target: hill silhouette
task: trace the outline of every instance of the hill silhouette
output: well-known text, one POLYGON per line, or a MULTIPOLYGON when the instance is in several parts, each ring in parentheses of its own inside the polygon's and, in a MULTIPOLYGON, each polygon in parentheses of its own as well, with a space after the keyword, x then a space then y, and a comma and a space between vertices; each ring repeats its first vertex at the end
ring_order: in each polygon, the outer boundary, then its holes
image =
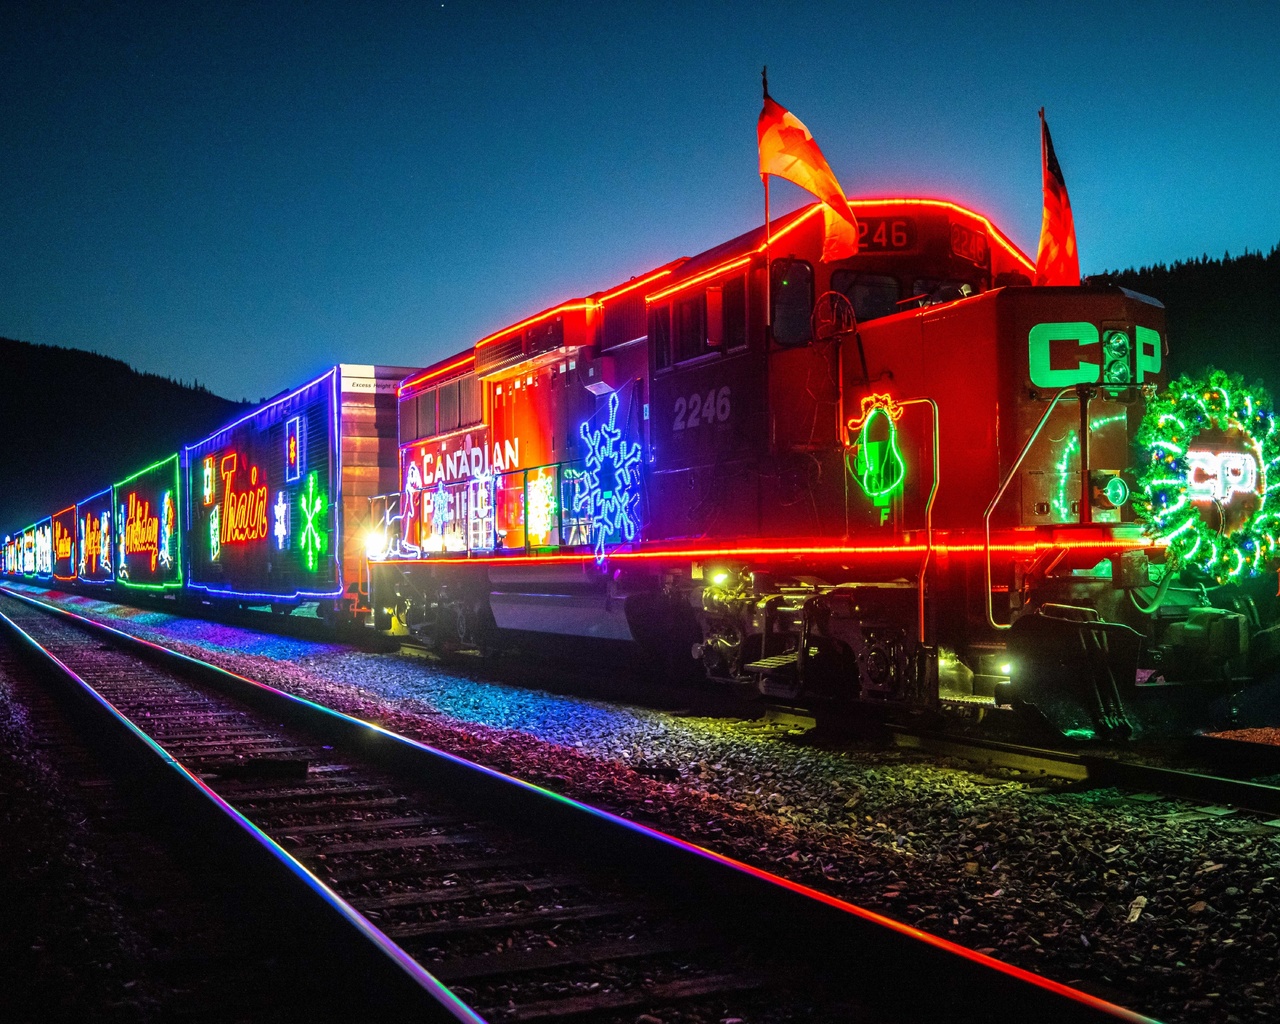
POLYGON ((84 351, 0 338, 0 365, 3 369, 4 395, 0 403, 0 435, 9 440, 0 456, 0 535, 15 531, 95 492, 208 433, 251 406, 221 398, 195 383, 191 386, 156 375, 137 372, 120 360, 84 351))
POLYGON ((1120 271, 1109 271, 1089 277, 1090 283, 1112 283, 1150 295, 1165 304, 1170 351, 1170 373, 1198 373, 1210 366, 1242 375, 1249 384, 1259 379, 1276 399, 1280 399, 1280 243, 1268 253, 1248 252, 1234 258, 1225 253, 1222 259, 1201 258, 1120 271))

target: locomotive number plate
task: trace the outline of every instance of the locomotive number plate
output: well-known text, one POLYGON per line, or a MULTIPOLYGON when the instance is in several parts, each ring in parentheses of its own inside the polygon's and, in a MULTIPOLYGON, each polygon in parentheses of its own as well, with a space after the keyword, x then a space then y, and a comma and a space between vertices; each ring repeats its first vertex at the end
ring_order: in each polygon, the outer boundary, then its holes
POLYGON ((887 218, 871 217, 858 219, 859 250, 866 252, 898 252, 913 249, 916 244, 917 234, 915 221, 910 218, 887 218))
POLYGON ((731 414, 731 389, 728 385, 708 390, 705 395, 695 392, 687 396, 677 397, 674 403, 672 429, 673 433, 719 422, 723 423, 729 419, 731 414))

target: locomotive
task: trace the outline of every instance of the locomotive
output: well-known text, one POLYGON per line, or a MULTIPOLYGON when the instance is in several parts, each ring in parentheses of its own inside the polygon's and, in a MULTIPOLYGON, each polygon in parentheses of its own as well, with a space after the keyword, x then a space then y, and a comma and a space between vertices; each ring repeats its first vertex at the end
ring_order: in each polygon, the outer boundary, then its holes
MULTIPOLYGON (((398 387, 400 490, 376 499, 369 550, 371 602, 378 627, 406 629, 437 645, 514 648, 548 635, 638 645, 668 674, 748 684, 769 698, 819 708, 877 708, 927 714, 953 708, 972 717, 1011 707, 1067 735, 1117 737, 1239 714, 1242 679, 1261 670, 1275 608, 1256 587, 1185 575, 1184 551, 1161 536, 1170 495, 1207 519, 1243 494, 1246 517, 1266 499, 1263 458, 1215 419, 1196 454, 1201 491, 1177 496, 1149 470, 1176 459, 1141 439, 1153 400, 1168 387, 1164 308, 1154 299, 1116 287, 1030 287, 1035 265, 988 219, 952 201, 903 198, 852 201, 861 237, 858 254, 830 265, 822 261, 823 223, 818 203, 691 258, 678 259, 609 289, 541 311, 408 378, 398 387), (1213 495, 1215 472, 1233 459, 1247 461, 1255 473, 1232 492, 1213 495)), ((1249 569, 1264 567, 1266 551, 1253 551, 1249 569)))

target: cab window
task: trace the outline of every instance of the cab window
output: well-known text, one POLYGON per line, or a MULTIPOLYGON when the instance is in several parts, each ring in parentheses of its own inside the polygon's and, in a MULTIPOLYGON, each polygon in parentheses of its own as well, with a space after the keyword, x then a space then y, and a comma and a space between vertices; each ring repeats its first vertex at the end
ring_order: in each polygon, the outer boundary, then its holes
POLYGON ((773 261, 771 279, 772 315, 772 335, 780 345, 801 345, 811 340, 811 320, 814 300, 813 291, 813 272, 811 266, 805 261, 780 259, 773 261))
POLYGON ((832 274, 832 289, 845 295, 853 306, 856 318, 859 323, 899 312, 900 286, 898 280, 892 276, 861 273, 840 269, 832 274))
POLYGON ((914 280, 908 301, 903 304, 903 308, 908 308, 912 305, 926 306, 959 300, 979 293, 981 289, 977 283, 962 279, 923 278, 914 280))
POLYGON ((705 295, 700 294, 674 303, 671 328, 672 345, 674 361, 679 362, 694 358, 708 351, 706 325, 706 304, 705 295))

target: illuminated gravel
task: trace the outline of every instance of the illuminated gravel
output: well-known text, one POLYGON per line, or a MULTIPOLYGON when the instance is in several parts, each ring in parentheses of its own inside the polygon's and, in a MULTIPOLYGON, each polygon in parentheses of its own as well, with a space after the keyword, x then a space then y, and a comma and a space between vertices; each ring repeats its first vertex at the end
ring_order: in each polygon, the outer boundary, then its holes
POLYGON ((1280 831, 1243 815, 1210 813, 1172 801, 1137 798, 1110 790, 1075 793, 1011 777, 999 779, 908 757, 821 749, 761 731, 755 724, 685 717, 638 707, 561 696, 461 677, 422 659, 360 653, 339 645, 311 643, 64 596, 69 607, 466 756, 796 878, 928 930, 1170 1021, 1276 1019, 1280 831))

